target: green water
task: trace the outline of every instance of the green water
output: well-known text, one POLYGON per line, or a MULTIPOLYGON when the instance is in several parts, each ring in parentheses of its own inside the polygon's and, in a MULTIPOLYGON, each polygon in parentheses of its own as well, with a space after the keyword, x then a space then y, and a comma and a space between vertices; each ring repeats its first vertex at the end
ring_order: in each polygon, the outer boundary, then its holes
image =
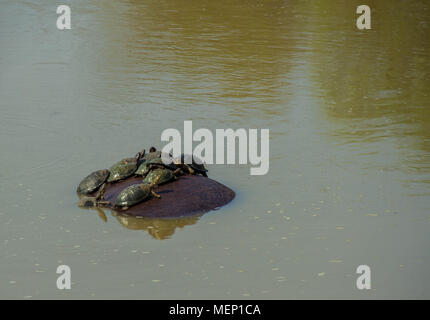
POLYGON ((90 1, 71 2, 72 30, 56 30, 56 4, 45 0, 36 2, 4 0, 0 4, 0 298, 37 299, 95 298, 184 299, 391 298, 430 298, 430 214, 430 4, 426 1, 367 1, 372 10, 372 30, 360 31, 355 27, 357 1, 90 1), (107 223, 100 219, 96 211, 78 209, 75 189, 80 180, 93 170, 105 167, 150 145, 161 147, 160 134, 166 128, 182 129, 184 120, 193 120, 193 128, 270 128, 270 172, 264 176, 250 176, 248 165, 209 165, 209 176, 237 191, 236 199, 226 207, 206 215, 167 221, 115 217, 107 210, 107 223), (363 263, 372 269, 372 290, 357 290, 355 268, 363 263), (58 290, 56 269, 59 264, 71 266, 72 290, 58 290))

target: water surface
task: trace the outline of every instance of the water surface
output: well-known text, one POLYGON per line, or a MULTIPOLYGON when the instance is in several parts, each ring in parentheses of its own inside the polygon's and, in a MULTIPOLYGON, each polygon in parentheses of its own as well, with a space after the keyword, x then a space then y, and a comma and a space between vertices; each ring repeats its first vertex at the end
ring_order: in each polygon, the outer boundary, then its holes
POLYGON ((373 30, 359 31, 355 26, 357 1, 131 1, 72 1, 72 31, 56 30, 56 7, 49 1, 4 1, 0 4, 0 199, 0 298, 84 298, 198 299, 379 298, 430 298, 430 251, 430 123, 430 7, 428 1, 371 1, 373 30), (96 211, 77 209, 76 185, 91 171, 102 168, 153 144, 161 148, 160 134, 166 128, 182 129, 184 120, 192 120, 195 128, 270 128, 270 172, 265 176, 250 176, 248 165, 209 165, 209 176, 236 190, 237 197, 229 206, 205 215, 167 221, 118 217, 106 211, 106 218, 96 211), (72 267, 72 290, 63 292, 56 288, 56 267, 62 263, 72 267), (363 263, 372 269, 372 291, 356 290, 356 268, 363 263))

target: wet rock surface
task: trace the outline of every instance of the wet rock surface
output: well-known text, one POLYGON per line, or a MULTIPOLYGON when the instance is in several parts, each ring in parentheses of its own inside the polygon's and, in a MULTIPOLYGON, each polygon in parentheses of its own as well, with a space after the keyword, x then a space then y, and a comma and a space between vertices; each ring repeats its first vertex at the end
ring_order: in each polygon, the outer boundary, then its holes
MULTIPOLYGON (((176 180, 159 186, 154 189, 162 198, 157 198, 153 197, 131 207, 126 210, 117 210, 122 214, 145 217, 172 218, 193 215, 210 211, 223 206, 232 201, 235 196, 234 191, 227 187, 209 178, 197 175, 185 175, 180 177, 176 180)), ((104 195, 104 200, 110 203, 107 207, 114 209, 114 203, 116 198, 121 191, 128 186, 142 182, 142 177, 132 177, 115 183, 108 183, 104 195)))

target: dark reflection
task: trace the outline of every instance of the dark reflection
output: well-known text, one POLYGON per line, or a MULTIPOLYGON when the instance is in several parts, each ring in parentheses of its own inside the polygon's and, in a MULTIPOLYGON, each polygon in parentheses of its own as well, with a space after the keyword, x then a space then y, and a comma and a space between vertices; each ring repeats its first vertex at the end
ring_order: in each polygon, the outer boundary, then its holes
MULTIPOLYGON (((115 23, 108 19, 103 19, 101 33, 106 34, 107 39, 103 43, 104 47, 95 62, 106 81, 110 81, 109 96, 115 95, 111 100, 121 102, 138 102, 139 96, 145 96, 144 102, 174 106, 176 110, 189 108, 191 104, 226 106, 231 116, 243 117, 244 112, 268 117, 281 114, 285 111, 285 106, 279 103, 287 97, 288 83, 285 77, 292 65, 292 59, 296 50, 296 41, 293 34, 296 21, 294 6, 281 0, 261 1, 182 1, 145 1, 130 0, 115 8, 116 15, 115 23)), ((109 11, 115 11, 103 2, 100 6, 100 16, 110 17, 109 11)))
POLYGON ((144 230, 148 232, 154 239, 162 240, 170 238, 175 232, 177 228, 182 228, 188 225, 192 225, 196 223, 202 215, 197 215, 193 216, 177 218, 167 218, 163 219, 153 218, 138 217, 123 215, 117 212, 112 211, 112 216, 115 216, 118 222, 123 226, 128 229, 133 230, 144 230))
POLYGON ((345 19, 345 12, 352 11, 350 2, 325 1, 315 3, 315 10, 329 10, 330 15, 311 14, 313 31, 318 33, 311 45, 316 53, 311 56, 318 83, 324 91, 324 97, 328 114, 335 119, 350 121, 351 135, 359 135, 359 139, 371 139, 392 134, 405 134, 422 138, 422 147, 430 151, 430 130, 428 125, 430 118, 430 96, 429 92, 430 78, 430 36, 429 32, 430 20, 430 3, 426 1, 404 1, 376 2, 372 5, 373 21, 372 30, 359 33, 352 23, 353 19, 345 19), (388 125, 391 131, 386 133, 388 125))
MULTIPOLYGON (((177 218, 157 218, 139 217, 131 216, 112 210, 110 210, 113 217, 124 227, 130 230, 143 230, 149 233, 154 239, 162 240, 170 238, 175 232, 177 228, 183 228, 188 225, 192 225, 197 223, 201 216, 201 214, 177 218)), ((98 215, 105 223, 108 219, 104 210, 100 208, 94 208, 98 215)))
POLYGON ((313 48, 312 61, 312 69, 316 76, 313 80, 323 89, 324 106, 329 118, 340 124, 334 128, 334 135, 348 142, 376 142, 384 138, 395 138, 397 144, 406 149, 405 157, 410 168, 416 166, 422 169, 430 170, 430 90, 430 3, 424 0, 419 1, 380 1, 372 2, 372 31, 358 31, 354 24, 356 16, 351 2, 334 1, 312 2, 315 12, 330 12, 330 14, 309 14, 309 31, 316 34, 308 44, 313 48), (422 152, 410 153, 411 147, 422 152))

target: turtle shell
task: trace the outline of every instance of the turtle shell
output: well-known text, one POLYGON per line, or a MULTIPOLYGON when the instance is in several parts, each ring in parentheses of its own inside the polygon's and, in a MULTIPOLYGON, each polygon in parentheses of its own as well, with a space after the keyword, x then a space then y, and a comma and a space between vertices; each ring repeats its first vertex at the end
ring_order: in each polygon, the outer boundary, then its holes
POLYGON ((156 159, 159 159, 161 163, 161 158, 154 158, 149 160, 145 158, 143 158, 135 173, 137 175, 146 175, 149 171, 148 164, 152 161, 157 162, 158 160, 156 159))
POLYGON ((132 206, 143 201, 148 198, 151 192, 151 187, 147 184, 134 184, 129 186, 120 192, 117 197, 115 201, 115 206, 120 207, 126 207, 132 206))
POLYGON ((138 159, 136 158, 127 158, 120 161, 113 165, 110 169, 110 173, 109 177, 107 181, 109 182, 113 182, 127 178, 135 173, 137 167, 138 159))
POLYGON ((139 161, 137 170, 136 170, 135 174, 138 175, 143 175, 147 174, 149 170, 148 170, 147 166, 150 161, 155 161, 155 162, 159 161, 155 159, 161 159, 161 152, 159 151, 152 151, 147 154, 139 161))
POLYGON ((147 161, 151 160, 155 158, 160 158, 161 156, 161 151, 152 151, 154 152, 149 152, 149 153, 145 155, 144 159, 148 160, 147 161))
POLYGON ((166 183, 170 181, 174 178, 174 175, 172 171, 168 169, 164 168, 156 168, 154 169, 153 169, 148 173, 143 181, 144 183, 149 184, 149 185, 153 183, 158 176, 160 178, 159 179, 156 184, 162 184, 166 183))
POLYGON ((80 194, 90 194, 94 192, 106 181, 110 174, 109 170, 105 169, 101 169, 103 170, 98 170, 90 174, 81 181, 76 191, 80 194))
POLYGON ((177 168, 176 167, 173 163, 168 165, 163 163, 162 159, 159 157, 154 157, 156 158, 148 159, 144 159, 139 166, 135 173, 137 175, 146 175, 150 170, 150 164, 154 164, 162 166, 173 170, 177 168))

